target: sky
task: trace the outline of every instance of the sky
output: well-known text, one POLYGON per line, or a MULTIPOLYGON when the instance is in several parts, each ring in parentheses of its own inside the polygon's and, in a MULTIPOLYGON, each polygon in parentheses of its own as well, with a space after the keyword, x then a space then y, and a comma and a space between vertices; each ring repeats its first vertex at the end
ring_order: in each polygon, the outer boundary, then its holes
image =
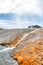
POLYGON ((0 0, 0 27, 3 28, 7 29, 20 28, 26 28, 31 25, 39 25, 43 27, 43 0, 0 0))

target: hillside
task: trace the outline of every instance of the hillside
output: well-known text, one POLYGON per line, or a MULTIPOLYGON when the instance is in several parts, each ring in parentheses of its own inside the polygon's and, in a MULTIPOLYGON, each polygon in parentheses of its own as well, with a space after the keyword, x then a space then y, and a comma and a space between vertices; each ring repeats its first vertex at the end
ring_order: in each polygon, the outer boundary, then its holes
POLYGON ((27 34, 25 38, 24 38, 17 44, 12 53, 12 58, 18 61, 18 65, 43 65, 43 29, 38 29, 33 31, 29 33, 28 32, 28 36, 27 34))
POLYGON ((15 60, 11 57, 11 53, 13 49, 14 48, 15 48, 16 43, 21 39, 24 34, 25 33, 27 33, 33 30, 27 29, 11 29, 7 30, 3 29, 4 30, 0 30, 0 65, 18 65, 17 61, 15 60))
POLYGON ((0 30, 0 65, 43 65, 43 29, 42 28, 36 29, 38 28, 34 29, 31 29, 27 28, 29 29, 16 29, 4 30, 0 30))
POLYGON ((0 44, 4 45, 11 44, 15 39, 21 35, 22 35, 27 32, 30 32, 32 30, 28 29, 12 29, 8 30, 0 30, 0 44))

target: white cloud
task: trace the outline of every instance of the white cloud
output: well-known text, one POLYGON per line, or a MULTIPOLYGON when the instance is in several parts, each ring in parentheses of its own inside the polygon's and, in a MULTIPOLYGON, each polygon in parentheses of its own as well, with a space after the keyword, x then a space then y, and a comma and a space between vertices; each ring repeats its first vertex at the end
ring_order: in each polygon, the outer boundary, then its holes
POLYGON ((15 4, 14 6, 13 0, 0 0, 0 13, 6 13, 13 12, 14 8, 15 10, 15 4))
POLYGON ((31 14, 38 14, 39 15, 40 14, 41 16, 42 12, 42 9, 40 7, 40 3, 38 2, 42 0, 0 0, 0 13, 10 13, 8 12, 17 13, 22 13, 27 12, 31 14))
POLYGON ((0 20, 0 27, 3 28, 7 29, 18 28, 27 28, 30 23, 31 22, 26 21, 22 21, 18 20, 20 21, 14 21, 16 22, 12 21, 0 20), (11 23, 10 24, 10 22, 11 22, 11 23))
POLYGON ((41 9, 41 13, 43 17, 43 0, 39 0, 40 7, 41 9))
POLYGON ((41 13, 41 11, 39 7, 39 0, 16 0, 15 2, 16 8, 16 12, 22 13, 20 12, 22 12, 35 13, 36 14, 41 13))
POLYGON ((26 21, 21 21, 19 20, 14 22, 13 20, 12 23, 10 23, 11 21, 0 20, 0 27, 3 28, 7 29, 20 28, 26 28, 31 25, 38 25, 43 26, 43 24, 41 22, 37 22, 37 23, 34 21, 28 21, 30 22, 26 21))
MULTIPOLYGON (((7 28, 24 28, 22 27, 26 28, 28 25, 35 24, 37 23, 34 21, 35 22, 31 21, 24 20, 26 21, 22 21, 19 19, 19 15, 24 14, 22 13, 27 13, 31 15, 37 14, 35 15, 41 15, 42 17, 43 13, 43 0, 0 0, 0 13, 8 13, 13 12, 11 13, 16 13, 17 17, 17 20, 15 21, 10 21, 10 23, 6 20, 0 20, 0 27, 7 28)), ((38 21, 38 24, 41 24, 43 27, 43 24, 39 23, 38 21)))

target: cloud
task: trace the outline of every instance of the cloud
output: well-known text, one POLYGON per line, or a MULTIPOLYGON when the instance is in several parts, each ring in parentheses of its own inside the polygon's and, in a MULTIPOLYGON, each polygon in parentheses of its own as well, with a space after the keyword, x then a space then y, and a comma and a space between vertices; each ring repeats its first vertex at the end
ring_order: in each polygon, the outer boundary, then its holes
POLYGON ((14 12, 12 11, 16 8, 15 7, 13 0, 0 0, 0 13, 5 13, 14 12))
POLYGON ((39 3, 39 1, 37 0, 16 0, 15 3, 16 7, 16 11, 20 13, 21 12, 25 12, 32 13, 36 13, 36 14, 40 12, 39 3))
POLYGON ((43 4, 42 2, 43 2, 42 0, 0 0, 0 13, 9 13, 9 12, 12 12, 12 13, 18 13, 18 14, 22 12, 24 13, 24 12, 27 12, 32 14, 38 14, 38 15, 42 15, 42 7, 43 7, 43 5, 41 5, 41 3, 43 4), (40 3, 41 2, 41 3, 40 3), (40 6, 41 6, 41 7, 40 6))
POLYGON ((43 17, 43 0, 39 0, 39 2, 41 10, 42 15, 43 17))
POLYGON ((19 15, 16 17, 16 21, 15 19, 11 20, 5 20, 7 19, 3 20, 0 20, 0 27, 7 28, 7 29, 16 28, 26 28, 31 25, 38 25, 43 26, 43 18, 41 16, 28 14, 21 14, 23 15, 19 15))
POLYGON ((0 0, 0 27, 7 28, 21 28, 26 27, 33 24, 38 24, 43 26, 43 0, 0 0))
POLYGON ((15 10, 16 13, 27 13, 27 12, 31 14, 33 14, 42 15, 43 11, 42 13, 43 9, 42 6, 43 8, 43 1, 41 0, 15 0, 15 2, 14 3, 16 7, 15 10))
POLYGON ((8 29, 19 28, 27 28, 27 27, 29 23, 25 21, 24 22, 20 21, 15 21, 17 22, 12 21, 0 20, 0 27, 3 28, 8 29))

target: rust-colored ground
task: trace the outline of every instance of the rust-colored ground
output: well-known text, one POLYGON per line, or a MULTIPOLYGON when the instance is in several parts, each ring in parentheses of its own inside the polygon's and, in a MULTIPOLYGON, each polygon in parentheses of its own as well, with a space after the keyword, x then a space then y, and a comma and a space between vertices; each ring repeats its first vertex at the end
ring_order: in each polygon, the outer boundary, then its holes
MULTIPOLYGON (((22 45, 24 42, 24 47, 18 51, 15 55, 13 54, 12 58, 16 60, 17 60, 19 65, 43 65, 43 30, 39 29, 41 30, 37 30, 29 34, 22 42, 22 45), (26 44, 26 45, 25 46, 25 44, 26 44)), ((15 52, 14 50, 13 52, 15 52)), ((19 42, 19 44, 20 44, 20 43, 19 42)))
POLYGON ((22 34, 17 37, 16 38, 13 42, 7 45, 8 47, 12 47, 16 45, 22 37, 24 35, 22 34))

